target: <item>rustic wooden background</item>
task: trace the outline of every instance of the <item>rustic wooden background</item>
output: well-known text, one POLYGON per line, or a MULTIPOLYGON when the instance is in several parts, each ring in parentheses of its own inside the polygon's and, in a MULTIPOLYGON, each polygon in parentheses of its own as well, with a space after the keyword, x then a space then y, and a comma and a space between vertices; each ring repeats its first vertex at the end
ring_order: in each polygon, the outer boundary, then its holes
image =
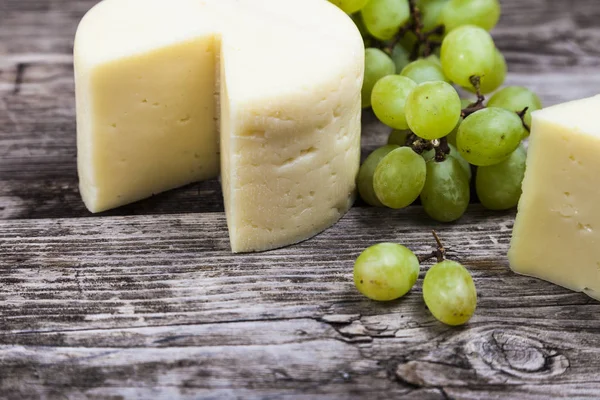
MULTIPOLYGON (((497 399, 600 398, 600 303, 545 282, 512 274, 505 259, 515 212, 491 213, 474 204, 460 223, 443 225, 432 223, 418 206, 396 212, 357 206, 335 227, 300 245, 261 254, 230 255, 219 185, 215 180, 196 184, 97 216, 86 213, 77 189, 72 57, 72 40, 78 21, 96 0, 0 0, 0 398, 215 398, 316 398, 497 399), (449 255, 467 265, 475 278, 480 298, 476 314, 466 327, 453 328, 437 323, 426 310, 421 295, 421 280, 405 299, 384 304, 368 301, 352 287, 352 262, 363 248, 378 241, 397 241, 425 254, 433 243, 428 230, 436 228, 450 249, 449 255)), ((596 0, 502 0, 503 16, 493 35, 509 61, 509 84, 525 84, 540 94, 546 105, 600 93, 600 2, 596 0)), ((366 113, 363 140, 365 153, 384 142, 387 130, 366 113)))

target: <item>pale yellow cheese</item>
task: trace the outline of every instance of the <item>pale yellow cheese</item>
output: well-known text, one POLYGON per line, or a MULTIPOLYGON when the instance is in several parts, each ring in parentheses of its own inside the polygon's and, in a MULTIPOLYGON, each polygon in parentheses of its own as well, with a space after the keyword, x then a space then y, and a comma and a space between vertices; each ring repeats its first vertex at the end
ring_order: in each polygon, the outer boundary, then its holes
POLYGON ((217 176, 219 168, 217 126, 214 120, 215 52, 218 47, 214 27, 207 15, 203 12, 202 2, 195 0, 176 0, 177 7, 165 7, 165 2, 154 0, 106 0, 98 5, 83 18, 76 36, 74 54, 77 107, 77 136, 80 189, 84 202, 90 211, 99 212, 148 197, 154 194, 193 182, 217 176))
POLYGON ((310 237, 336 222, 352 205, 360 150, 360 90, 362 83, 364 50, 360 36, 351 20, 334 6, 323 0, 106 0, 85 16, 78 31, 75 51, 78 116, 79 169, 82 195, 89 209, 95 212, 118 206, 186 183, 217 176, 219 153, 225 206, 233 251, 259 251, 291 244, 310 237), (104 30, 112 31, 108 38, 101 36, 104 30), (217 133, 220 128, 220 147, 217 133))
POLYGON ((515 272, 540 278, 576 291, 581 291, 600 300, 600 214, 598 207, 600 203, 600 113, 600 95, 548 108, 532 113, 532 125, 523 190, 513 231, 509 256, 510 266, 515 272))

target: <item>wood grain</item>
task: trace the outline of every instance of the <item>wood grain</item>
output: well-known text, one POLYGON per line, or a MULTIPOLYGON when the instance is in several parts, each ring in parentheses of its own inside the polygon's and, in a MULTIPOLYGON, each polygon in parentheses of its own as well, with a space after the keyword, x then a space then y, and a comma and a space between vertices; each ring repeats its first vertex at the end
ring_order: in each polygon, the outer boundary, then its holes
MULTIPOLYGON (((0 0, 0 398, 15 399, 149 398, 338 399, 362 398, 377 399, 499 399, 600 398, 600 303, 581 294, 510 272, 506 258, 514 212, 492 213, 472 204, 466 216, 455 224, 434 224, 419 207, 393 211, 357 206, 335 226, 319 236, 295 246, 259 254, 237 255, 230 254, 219 184, 214 180, 195 184, 93 217, 84 208, 77 189, 72 56, 72 40, 78 21, 96 0, 0 0), (400 242, 421 254, 431 251, 431 228, 437 229, 449 248, 449 256, 466 264, 474 277, 479 294, 477 312, 467 326, 453 329, 435 321, 422 302, 421 282, 428 265, 424 265, 414 290, 401 300, 383 304, 367 300, 354 289, 352 278, 353 259, 368 245, 383 241, 400 242)), ((509 62, 508 84, 526 85, 539 93, 546 105, 600 93, 600 3, 596 0, 501 0, 503 15, 493 37, 509 62)), ((363 115, 363 156, 384 142, 389 131, 368 112, 363 115)))
POLYGON ((319 396, 345 398, 369 393, 374 399, 394 395, 410 398, 448 398, 531 394, 530 398, 542 398, 550 393, 594 399, 598 389, 597 371, 600 366, 600 302, 535 279, 515 275, 509 271, 505 257, 511 230, 513 213, 495 214, 474 205, 460 223, 440 226, 429 221, 419 207, 398 212, 371 208, 355 208, 338 225, 313 239, 296 246, 260 254, 230 255, 223 213, 74 219, 0 220, 0 359, 3 364, 0 387, 18 396, 38 393, 39 386, 74 396, 129 394, 138 396, 191 397, 198 395, 256 397, 286 394, 314 398, 319 396), (361 249, 378 241, 402 242, 422 255, 430 251, 433 240, 429 232, 435 226, 449 248, 449 256, 469 266, 479 290, 478 311, 466 328, 449 328, 435 321, 423 305, 419 283, 403 300, 384 304, 367 301, 352 287, 352 264, 361 249))

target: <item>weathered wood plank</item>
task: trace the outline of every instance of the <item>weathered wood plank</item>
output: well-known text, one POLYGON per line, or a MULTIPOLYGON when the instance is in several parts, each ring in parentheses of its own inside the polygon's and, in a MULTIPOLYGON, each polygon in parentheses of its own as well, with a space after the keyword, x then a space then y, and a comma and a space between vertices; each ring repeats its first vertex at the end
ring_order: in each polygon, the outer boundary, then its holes
POLYGON ((509 242, 513 213, 490 213, 475 205, 459 224, 436 224, 427 219, 419 207, 400 211, 365 208, 353 209, 339 224, 313 239, 292 247, 259 254, 230 255, 223 213, 72 219, 12 220, 0 221, 0 322, 0 389, 17 397, 52 392, 74 396, 111 395, 190 397, 196 395, 257 398, 282 394, 342 398, 371 394, 375 399, 393 395, 408 398, 500 398, 509 394, 517 398, 540 399, 551 395, 593 399, 600 391, 597 371, 600 366, 600 302, 535 279, 515 275, 508 269, 505 254, 509 242), (364 247, 377 241, 400 241, 420 253, 428 252, 432 243, 429 230, 435 226, 449 247, 449 255, 469 266, 479 291, 478 311, 466 328, 449 328, 435 321, 423 305, 419 283, 405 299, 385 304, 365 300, 354 288, 351 277, 353 260, 364 247))
MULTIPOLYGON (((339 224, 317 237, 295 246, 260 254, 234 255, 230 253, 218 181, 199 183, 89 219, 77 192, 72 59, 72 40, 78 20, 96 0, 0 0, 0 221, 0 287, 0 398, 313 398, 499 399, 598 398, 600 391, 600 304, 583 295, 510 272, 505 258, 514 213, 490 213, 475 205, 458 224, 438 225, 427 218, 419 207, 397 211, 355 207, 339 224), (423 254, 433 244, 428 231, 435 226, 451 249, 448 254, 469 266, 479 291, 478 310, 466 328, 447 328, 434 320, 423 305, 420 286, 426 267, 413 291, 401 300, 384 304, 369 301, 357 293, 351 279, 353 261, 364 247, 379 241, 398 241, 423 254)), ((600 10, 597 0, 502 0, 503 18, 493 35, 509 61, 508 84, 522 84, 536 90, 547 105, 600 93, 600 30, 597 26, 600 10)), ((364 154, 384 142, 388 130, 365 113, 363 145, 364 154)))

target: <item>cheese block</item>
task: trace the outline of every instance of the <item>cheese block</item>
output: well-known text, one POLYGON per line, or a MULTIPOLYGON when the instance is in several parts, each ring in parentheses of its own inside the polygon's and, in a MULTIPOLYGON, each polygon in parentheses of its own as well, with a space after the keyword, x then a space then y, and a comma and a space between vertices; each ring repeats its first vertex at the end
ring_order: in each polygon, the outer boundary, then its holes
POLYGON ((600 95, 551 107, 533 113, 531 133, 522 196, 520 200, 508 257, 512 269, 516 272, 544 279, 572 290, 583 292, 600 301, 600 213, 597 208, 600 203, 600 129, 600 95))
POLYGON ((360 155, 360 95, 364 64, 364 49, 360 35, 350 18, 327 1, 319 0, 103 0, 83 18, 77 32, 74 49, 77 108, 78 169, 83 200, 90 211, 99 212, 138 200, 189 183, 221 175, 224 201, 233 252, 259 251, 291 244, 310 237, 335 223, 349 208, 353 202, 360 155))

